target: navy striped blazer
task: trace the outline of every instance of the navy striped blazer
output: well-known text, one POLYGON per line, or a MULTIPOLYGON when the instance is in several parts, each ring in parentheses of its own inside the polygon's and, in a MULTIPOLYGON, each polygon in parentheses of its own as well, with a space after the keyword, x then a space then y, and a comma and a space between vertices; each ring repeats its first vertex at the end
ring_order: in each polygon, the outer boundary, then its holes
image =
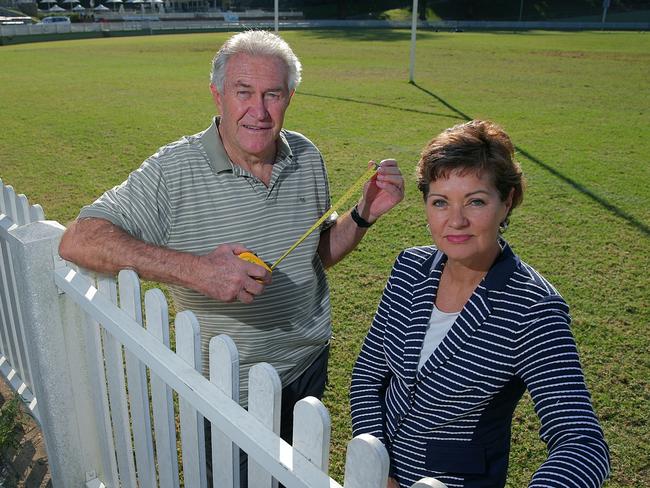
POLYGON ((535 471, 530 487, 600 487, 610 472, 609 453, 586 387, 575 342, 569 327, 570 317, 566 303, 549 282, 515 255, 504 241, 502 253, 464 307, 451 329, 420 370, 416 369, 446 256, 432 246, 407 249, 396 260, 371 327, 353 370, 350 394, 354 436, 367 432, 380 439, 388 449, 391 461, 391 475, 405 488, 426 476, 432 476, 452 487, 504 487, 507 475, 512 415, 526 388, 530 393, 541 422, 540 436, 548 448, 547 460, 535 471))

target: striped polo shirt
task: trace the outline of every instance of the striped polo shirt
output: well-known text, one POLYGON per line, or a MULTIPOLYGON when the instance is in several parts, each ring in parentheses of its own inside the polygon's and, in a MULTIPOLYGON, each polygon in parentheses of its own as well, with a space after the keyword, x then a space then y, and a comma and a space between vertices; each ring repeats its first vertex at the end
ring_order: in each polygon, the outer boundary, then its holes
MULTIPOLYGON (((321 155, 313 143, 299 133, 281 130, 277 146, 277 155, 268 187, 247 171, 229 160, 217 131, 219 119, 215 118, 211 126, 203 132, 183 138, 160 149, 131 174, 125 182, 109 190, 91 205, 81 209, 80 217, 105 218, 145 242, 189 253, 205 254, 224 243, 242 243, 267 262, 273 263, 330 207, 330 199, 326 169, 321 155)), ((329 291, 323 266, 317 252, 320 234, 316 230, 274 270, 272 284, 251 304, 218 302, 192 290, 177 286, 169 285, 178 312, 191 309, 200 322, 204 375, 208 373, 208 348, 211 337, 225 332, 235 341, 240 355, 240 403, 247 406, 247 379, 250 366, 263 361, 270 363, 278 372, 284 386, 299 377, 325 347, 331 335, 329 291)))

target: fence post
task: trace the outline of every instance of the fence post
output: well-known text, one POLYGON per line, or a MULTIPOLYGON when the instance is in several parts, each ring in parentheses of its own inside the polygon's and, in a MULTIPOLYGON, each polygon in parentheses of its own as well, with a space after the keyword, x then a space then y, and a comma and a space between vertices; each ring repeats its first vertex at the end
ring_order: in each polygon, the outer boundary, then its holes
POLYGON ((345 470, 344 488, 365 488, 386 487, 390 461, 385 448, 381 442, 376 438, 368 434, 361 434, 350 441, 347 448, 345 470))
POLYGON ((93 405, 84 345, 85 334, 83 330, 85 317, 77 306, 60 293, 54 282, 54 268, 64 265, 57 252, 59 240, 64 228, 56 222, 41 221, 18 227, 9 232, 13 237, 10 242, 17 280, 18 298, 22 310, 32 370, 35 379, 34 392, 38 402, 42 429, 46 444, 53 487, 85 486, 87 475, 97 474, 102 478, 105 471, 102 462, 101 449, 96 435, 98 420, 93 405))

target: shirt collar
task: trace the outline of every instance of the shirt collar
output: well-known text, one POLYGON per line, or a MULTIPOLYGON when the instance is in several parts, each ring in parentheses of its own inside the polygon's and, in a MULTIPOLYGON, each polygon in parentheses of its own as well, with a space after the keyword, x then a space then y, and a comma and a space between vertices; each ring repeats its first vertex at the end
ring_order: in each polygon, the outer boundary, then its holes
MULTIPOLYGON (((230 160, 227 154, 218 131, 220 116, 215 116, 209 128, 200 134, 199 138, 213 169, 217 173, 233 170, 233 164, 230 160)), ((286 138, 284 129, 280 132, 277 144, 277 148, 276 161, 282 161, 286 159, 293 160, 293 154, 290 146, 286 138)))

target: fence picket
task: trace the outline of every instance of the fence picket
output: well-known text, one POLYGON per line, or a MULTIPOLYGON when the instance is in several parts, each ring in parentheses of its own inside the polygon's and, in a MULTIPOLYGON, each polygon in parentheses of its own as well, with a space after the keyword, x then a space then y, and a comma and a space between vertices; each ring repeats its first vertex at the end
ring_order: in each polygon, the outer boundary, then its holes
POLYGON ((16 194, 14 188, 10 185, 6 185, 4 188, 4 212, 12 221, 18 225, 16 215, 16 204, 15 200, 16 198, 16 194))
MULTIPOLYGON (((160 488, 179 488, 179 477, 174 412, 172 391, 156 373, 151 370, 151 393, 154 422, 156 453, 160 488)), ((169 348, 170 344, 168 308, 164 294, 158 289, 152 289, 145 292, 145 303, 146 325, 147 330, 169 348)))
POLYGON ((447 488, 447 485, 433 478, 423 478, 411 486, 411 488, 447 488))
POLYGON ((389 460, 388 455, 383 445, 379 440, 372 436, 367 434, 361 434, 350 441, 347 448, 345 469, 344 488, 369 488, 386 487, 389 469, 389 460))
POLYGON ((24 225, 31 222, 30 215, 29 207, 29 203, 27 198, 24 194, 20 194, 16 196, 16 221, 19 226, 24 225))
MULTIPOLYGON (((183 470, 186 487, 207 488, 205 449, 204 419, 186 399, 180 396, 179 401, 182 452, 183 458, 183 470)), ((185 311, 178 314, 175 321, 176 335, 176 353, 195 370, 201 372, 201 363, 200 334, 198 321, 192 312, 185 311)))
MULTIPOLYGON (((140 488, 156 488, 156 475, 153 454, 153 445, 150 414, 150 409, 145 365, 127 347, 125 351, 128 391, 134 439, 137 469, 136 473, 140 488)), ((140 284, 137 274, 132 270, 121 270, 118 276, 120 308, 139 324, 143 324, 140 290, 140 284)))
POLYGON ((35 204, 30 207, 30 222, 40 221, 41 220, 45 220, 44 210, 43 209, 40 204, 35 204))
MULTIPOLYGON (((102 328, 106 370, 111 409, 111 413, 120 481, 122 488, 137 488, 134 462, 128 411, 128 404, 126 394, 126 386, 124 375, 122 347, 112 335, 102 328)), ((117 305, 117 287, 114 279, 106 276, 100 276, 97 281, 99 291, 107 296, 113 304, 117 305)))
MULTIPOLYGON (((239 404, 239 354, 234 342, 228 335, 219 335, 211 339, 209 346, 209 359, 210 381, 218 387, 221 391, 235 402, 239 404)), ((222 432, 215 424, 211 424, 212 460, 213 488, 240 488, 240 451, 237 445, 222 432)))
POLYGON ((303 454, 310 461, 327 474, 329 465, 329 449, 331 434, 331 422, 328 411, 322 403, 314 397, 307 397, 297 402, 294 408, 293 433, 293 447, 303 454))
MULTIPOLYGON (((96 427, 100 430, 96 433, 102 446, 102 458, 104 469, 104 480, 108 486, 119 486, 119 477, 117 467, 116 451, 111 428, 106 374, 104 366, 101 338, 101 326, 86 314, 85 340, 90 382, 97 386, 93 391, 93 403, 97 412, 97 416, 103 422, 96 427)), ((95 283, 94 276, 89 272, 82 269, 78 271, 91 282, 95 283)))
POLYGON ((4 192, 5 186, 3 183, 2 179, 0 177, 0 214, 6 214, 4 200, 4 192))
MULTIPOLYGON (((274 368, 269 363, 258 363, 249 369, 249 385, 248 412, 270 430, 277 434, 280 434, 281 393, 282 387, 280 378, 274 368)), ((249 486, 277 488, 277 481, 272 479, 271 475, 253 459, 249 458, 248 463, 248 470, 249 486)))

